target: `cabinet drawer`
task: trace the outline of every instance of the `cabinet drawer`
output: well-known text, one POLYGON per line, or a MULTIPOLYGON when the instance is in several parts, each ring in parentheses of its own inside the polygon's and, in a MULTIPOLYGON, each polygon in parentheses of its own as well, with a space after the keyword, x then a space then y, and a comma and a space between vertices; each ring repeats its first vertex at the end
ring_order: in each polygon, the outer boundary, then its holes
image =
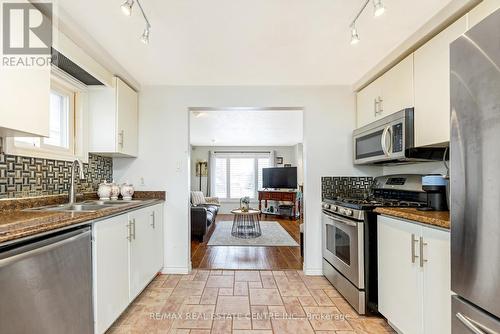
POLYGON ((282 197, 280 193, 270 193, 270 199, 273 200, 279 201, 282 200, 282 197))
POLYGON ((285 201, 294 201, 294 194, 290 193, 286 193, 282 195, 282 200, 285 201))

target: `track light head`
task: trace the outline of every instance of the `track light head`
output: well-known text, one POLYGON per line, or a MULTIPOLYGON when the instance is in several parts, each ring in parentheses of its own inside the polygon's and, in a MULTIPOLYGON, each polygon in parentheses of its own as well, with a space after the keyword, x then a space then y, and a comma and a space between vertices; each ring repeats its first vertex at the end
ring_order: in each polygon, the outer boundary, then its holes
POLYGON ((382 1, 383 0, 373 0, 374 12, 374 16, 377 17, 383 15, 385 11, 385 7, 382 1))
POLYGON ((134 0, 126 0, 121 6, 121 7, 123 14, 127 16, 131 16, 132 10, 132 8, 134 4, 134 0))
POLYGON ((353 45, 357 44, 360 40, 359 37, 358 32, 355 26, 353 25, 351 28, 351 40, 350 44, 353 45))
POLYGON ((147 45, 148 43, 149 45, 150 28, 150 26, 147 26, 144 31, 140 38, 141 42, 142 42, 147 45))

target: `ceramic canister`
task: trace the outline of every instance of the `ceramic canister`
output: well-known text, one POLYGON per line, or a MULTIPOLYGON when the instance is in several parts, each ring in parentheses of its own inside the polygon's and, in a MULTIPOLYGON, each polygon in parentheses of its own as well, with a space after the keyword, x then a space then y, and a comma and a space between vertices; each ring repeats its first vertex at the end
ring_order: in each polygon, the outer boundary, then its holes
POLYGON ((119 195, 120 195, 120 186, 117 184, 113 182, 111 185, 111 196, 110 194, 111 200, 117 200, 119 195))
POLYGON ((133 185, 126 183, 125 183, 121 185, 121 194, 123 198, 123 200, 131 200, 134 193, 134 189, 133 185))
POLYGON ((103 183, 99 184, 98 190, 97 194, 98 194, 100 200, 110 200, 112 188, 111 189, 111 184, 110 184, 105 181, 103 183))

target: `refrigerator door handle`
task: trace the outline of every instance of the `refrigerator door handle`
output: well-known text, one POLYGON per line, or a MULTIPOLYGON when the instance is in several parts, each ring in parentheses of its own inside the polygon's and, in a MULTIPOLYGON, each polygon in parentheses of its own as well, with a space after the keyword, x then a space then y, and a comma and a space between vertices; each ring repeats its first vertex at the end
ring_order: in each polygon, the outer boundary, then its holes
POLYGON ((479 325, 474 321, 465 316, 461 313, 456 313, 456 316, 472 333, 477 334, 499 334, 491 330, 487 329, 486 328, 487 331, 484 330, 478 327, 479 325))

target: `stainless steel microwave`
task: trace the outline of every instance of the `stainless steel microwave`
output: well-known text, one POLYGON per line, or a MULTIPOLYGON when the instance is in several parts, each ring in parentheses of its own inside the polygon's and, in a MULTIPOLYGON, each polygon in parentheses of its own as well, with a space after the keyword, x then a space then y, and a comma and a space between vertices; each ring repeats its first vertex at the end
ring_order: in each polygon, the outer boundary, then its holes
POLYGON ((418 148, 414 147, 414 108, 407 108, 353 131, 354 164, 381 164, 404 163, 416 161, 442 160, 446 151, 446 145, 438 147, 424 147, 418 148))

